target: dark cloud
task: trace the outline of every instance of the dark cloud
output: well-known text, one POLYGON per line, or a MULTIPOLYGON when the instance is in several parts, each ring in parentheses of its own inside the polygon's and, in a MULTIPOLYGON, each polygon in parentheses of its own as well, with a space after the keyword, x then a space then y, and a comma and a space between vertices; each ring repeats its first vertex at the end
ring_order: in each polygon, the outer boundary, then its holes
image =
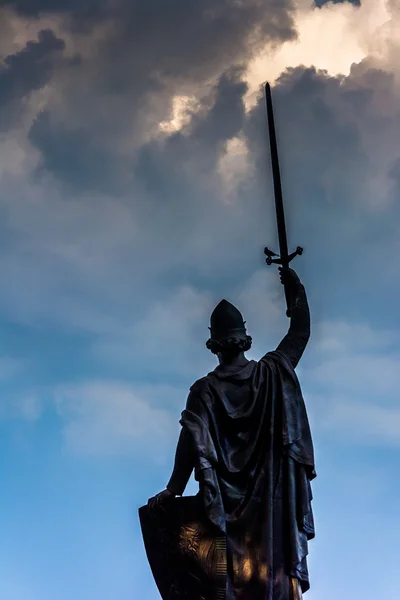
MULTIPOLYGON (((71 132, 65 132, 67 137, 66 148, 75 148, 71 141, 71 135, 76 141, 80 135, 85 140, 96 138, 96 157, 101 153, 100 146, 105 146, 104 154, 112 152, 113 138, 118 138, 117 130, 126 133, 131 131, 132 140, 146 136, 150 128, 155 129, 158 122, 169 117, 172 97, 177 94, 205 96, 209 85, 234 65, 243 65, 255 51, 269 42, 280 42, 295 37, 292 0, 287 0, 277 3, 273 0, 253 0, 243 3, 232 0, 222 0, 216 4, 213 0, 178 0, 172 3, 158 0, 107 3, 103 12, 112 28, 96 42, 94 56, 78 65, 66 79, 57 75, 54 85, 62 85, 63 104, 71 132), (76 114, 79 124, 74 123, 76 114)), ((58 120, 53 108, 49 108, 50 118, 38 120, 30 138, 44 154, 44 164, 58 176, 63 176, 52 155, 52 140, 62 141, 63 133, 54 124, 58 120)), ((221 116, 209 114, 213 122, 203 127, 220 127, 221 116)), ((82 20, 65 21, 65 26, 76 28, 82 20)), ((80 176, 75 179, 87 187, 88 179, 80 176)), ((81 150, 89 153, 88 145, 84 140, 81 150)), ((90 45, 90 34, 86 41, 90 45)))
MULTIPOLYGON (((395 84, 388 74, 363 67, 346 77, 331 77, 325 73, 298 67, 283 74, 273 92, 290 246, 303 245, 306 250, 305 258, 298 259, 299 268, 319 275, 316 285, 322 294, 318 309, 333 318, 346 313, 357 319, 359 298, 363 297, 363 308, 373 313, 384 290, 389 291, 389 282, 377 259, 385 246, 398 235, 399 207, 395 203, 384 210, 384 198, 374 198, 373 186, 376 177, 397 179, 397 156, 387 144, 390 135, 396 137, 396 122, 380 113, 377 103, 381 92, 392 106, 397 105, 395 84), (379 284, 370 289, 370 279, 363 275, 368 269, 379 284), (367 144, 370 137, 376 146, 367 144)), ((240 277, 244 279, 263 264, 262 249, 264 245, 277 246, 264 101, 262 95, 254 109, 246 116, 243 105, 243 96, 246 90, 241 69, 231 69, 221 77, 204 101, 205 109, 194 115, 191 124, 165 139, 144 144, 134 157, 129 153, 125 159, 132 169, 131 189, 125 191, 127 205, 140 229, 132 239, 130 269, 150 275, 143 266, 145 261, 159 284, 169 288, 181 278, 200 287, 207 286, 222 294, 240 277), (218 171, 218 160, 225 155, 225 143, 239 134, 242 129, 249 149, 248 159, 253 172, 228 205, 221 201, 224 191, 218 171)), ((77 191, 99 189, 106 174, 110 190, 114 170, 111 146, 107 155, 100 155, 82 131, 77 138, 52 127, 50 117, 42 117, 30 138, 47 158, 45 166, 64 181, 75 182, 77 191), (76 169, 75 175, 69 174, 69 169, 76 169)), ((145 290, 143 277, 137 275, 136 284, 145 290)), ((386 321, 388 311, 374 317, 386 321)), ((133 302, 144 302, 145 294, 133 302)), ((124 268, 121 262, 118 267, 120 275, 124 268)))
MULTIPOLYGON (((276 117, 279 124, 278 141, 282 147, 281 168, 286 190, 289 198, 296 198, 298 189, 307 186, 308 203, 314 197, 324 204, 327 200, 325 178, 327 171, 334 169, 338 176, 335 180, 337 186, 349 184, 349 167, 363 159, 363 151, 358 123, 352 118, 355 106, 346 111, 347 104, 352 102, 346 96, 347 86, 343 84, 343 78, 330 76, 312 69, 299 68, 288 71, 280 77, 278 85, 274 89, 274 101, 276 117)), ((263 153, 264 142, 257 133, 265 120, 263 105, 259 105, 250 118, 247 128, 250 147, 253 152, 254 159, 262 171, 266 170, 263 153), (260 157, 264 160, 260 165, 260 157)), ((361 95, 366 103, 368 98, 368 90, 358 90, 358 102, 361 95)), ((339 186, 334 195, 340 199, 339 186)))
POLYGON ((70 190, 88 190, 116 193, 118 188, 118 164, 113 158, 112 152, 105 152, 101 147, 97 147, 93 139, 87 136, 85 131, 69 127, 62 123, 53 123, 50 112, 45 111, 40 113, 32 125, 28 137, 30 142, 41 152, 42 160, 36 171, 37 177, 51 173, 70 190))
MULTIPOLYGON (((357 319, 360 310, 359 299, 362 298, 364 311, 378 321, 384 321, 386 326, 388 313, 377 311, 384 295, 390 303, 390 282, 381 270, 377 258, 383 247, 393 244, 397 238, 400 207, 386 188, 389 179, 389 170, 396 162, 399 151, 391 142, 399 132, 399 121, 393 112, 398 102, 395 82, 389 74, 373 69, 366 69, 348 77, 330 77, 325 73, 310 69, 296 68, 283 74, 273 92, 281 159, 282 180, 288 216, 289 231, 296 231, 296 237, 290 236, 293 245, 302 244, 307 250, 307 260, 311 270, 319 273, 318 285, 322 287, 326 296, 325 313, 336 318, 345 313, 351 318, 357 319), (383 96, 387 106, 391 106, 390 116, 380 109, 383 96), (375 177, 380 182, 377 189, 375 177)), ((265 121, 259 105, 253 112, 246 126, 247 136, 254 162, 257 166, 256 182, 263 182, 268 161, 264 140, 259 134, 265 121)), ((396 167, 390 173, 395 179, 396 167)))
POLYGON ((396 202, 398 202, 400 198, 400 156, 391 167, 389 170, 389 177, 394 181, 395 185, 394 195, 396 200, 396 202))
MULTIPOLYGON (((356 319, 360 309, 358 298, 362 296, 364 305, 376 319, 385 321, 389 312, 378 314, 374 308, 380 303, 383 290, 390 291, 390 282, 380 268, 377 256, 388 243, 397 239, 400 207, 395 202, 386 206, 394 197, 386 198, 385 181, 397 178, 397 154, 387 142, 395 122, 379 111, 379 94, 383 92, 391 106, 397 105, 396 87, 389 74, 369 69, 349 77, 331 77, 314 69, 297 68, 286 72, 280 79, 273 92, 290 244, 294 247, 299 244, 306 248, 306 263, 311 271, 318 272, 318 284, 326 296, 322 310, 334 318, 346 313, 356 319), (375 177, 380 178, 382 198, 375 196, 375 177), (370 290, 370 280, 381 282, 370 290), (370 136, 377 147, 367 143, 370 136), (372 276, 364 277, 369 270, 372 276)), ((140 153, 136 177, 147 185, 146 189, 159 214, 153 220, 154 231, 161 231, 164 225, 163 244, 166 249, 176 235, 184 247, 198 248, 192 260, 193 268, 200 258, 198 239, 204 235, 203 261, 212 260, 217 280, 212 282, 213 289, 223 289, 229 283, 226 274, 221 278, 219 250, 223 245, 226 261, 228 256, 240 273, 251 273, 251 265, 257 264, 256 252, 265 243, 277 245, 272 199, 271 178, 265 111, 263 97, 247 118, 239 109, 232 127, 225 127, 228 117, 222 118, 223 95, 216 94, 214 107, 208 112, 212 124, 214 114, 220 114, 220 128, 207 125, 207 119, 185 132, 171 136, 164 145, 146 145, 140 153), (254 169, 251 179, 226 213, 220 198, 222 191, 215 171, 223 142, 236 135, 242 126, 249 149, 249 161, 254 169), (238 244, 238 239, 247 240, 245 244, 238 244)), ((231 79, 230 84, 224 88, 232 107, 240 107, 240 97, 244 89, 231 79)), ((175 259, 169 255, 170 265, 175 259)))
MULTIPOLYGON (((194 115, 188 132, 172 134, 164 143, 154 142, 145 145, 140 149, 135 172, 138 180, 143 182, 147 188, 153 191, 163 189, 169 190, 174 181, 179 181, 179 187, 186 186, 190 191, 190 185, 185 184, 185 179, 190 173, 185 176, 185 166, 189 163, 195 164, 197 173, 209 174, 213 172, 216 163, 226 141, 237 135, 243 127, 245 115, 243 96, 247 89, 247 85, 240 79, 243 74, 241 69, 235 68, 222 75, 212 93, 212 102, 209 110, 198 115, 194 115)), ((183 198, 175 188, 170 196, 183 198)), ((208 104, 210 99, 203 99, 208 104)))
MULTIPOLYGON (((31 251, 33 272, 53 245, 58 278, 53 278, 49 293, 62 296, 65 308, 74 283, 91 306, 117 307, 121 314, 144 310, 150 298, 183 282, 223 295, 263 265, 263 245, 277 246, 264 100, 260 97, 256 107, 246 116, 242 100, 246 90, 242 65, 251 52, 248 46, 258 4, 249 2, 244 9, 237 3, 226 17, 232 31, 223 31, 220 12, 205 12, 191 30, 183 26, 191 21, 185 8, 175 5, 169 18, 161 5, 158 17, 152 21, 146 7, 135 13, 143 31, 133 23, 133 10, 126 8, 126 23, 122 18, 122 4, 114 5, 117 27, 106 36, 90 57, 53 82, 62 101, 49 104, 30 129, 29 141, 43 155, 38 175, 49 197, 61 182, 63 199, 46 199, 35 205, 35 212, 14 213, 13 224, 31 251), (243 131, 251 172, 228 197, 219 169, 219 160, 228 158, 225 144, 243 131), (170 117, 172 95, 193 91, 200 101, 200 110, 193 110, 192 119, 180 132, 163 137, 137 135, 138 131, 156 133, 159 120, 170 117), (244 24, 237 19, 241 10, 249 10, 250 20, 244 24), (242 31, 235 43, 228 36, 242 31)), ((393 113, 399 102, 392 76, 372 68, 364 60, 346 77, 330 77, 327 73, 301 67, 284 72, 273 91, 290 246, 303 245, 307 252, 297 265, 314 280, 314 307, 330 317, 359 311, 359 297, 370 311, 390 282, 377 257, 397 234, 398 206, 392 203, 385 208, 377 194, 385 195, 385 182, 396 186, 400 119, 393 113), (378 283, 371 292, 368 278, 360 275, 369 269, 378 283)), ((266 12, 260 26, 267 31, 273 13, 266 12)), ((47 262, 39 277, 50 277, 53 268, 47 262)), ((19 256, 12 272, 25 272, 19 256)), ((193 14, 200 16, 198 3, 193 14)), ((235 177, 235 163, 230 167, 235 177)), ((389 318, 389 310, 381 318, 389 318)))
MULTIPOLYGON (((185 174, 185 165, 195 162, 197 173, 211 173, 225 142, 239 133, 243 125, 244 113, 243 96, 248 87, 242 80, 243 70, 239 68, 234 68, 222 75, 208 98, 202 99, 211 109, 193 117, 189 134, 178 133, 169 137, 164 143, 155 141, 149 142, 141 147, 136 158, 128 155, 124 160, 128 163, 132 162, 136 181, 151 194, 159 194, 160 190, 166 189, 168 198, 178 199, 182 203, 184 192, 192 194, 189 178, 194 175, 185 174)), ((114 147, 98 147, 85 128, 75 129, 70 126, 53 121, 50 113, 44 111, 36 120, 32 126, 29 135, 30 142, 41 151, 43 161, 38 172, 48 171, 54 175, 67 186, 80 190, 99 190, 113 192, 123 189, 124 181, 119 175, 119 163, 114 157, 114 147)))
POLYGON ((155 0, 141 0, 134 2, 120 2, 114 13, 119 19, 121 24, 121 37, 116 40, 115 47, 120 55, 121 42, 131 63, 138 58, 145 66, 169 76, 183 76, 191 78, 196 74, 189 72, 191 66, 201 71, 221 63, 227 64, 240 54, 243 59, 260 44, 265 44, 270 40, 282 41, 293 38, 295 34, 294 23, 292 15, 293 3, 289 0, 278 3, 270 1, 251 0, 241 3, 230 0, 221 0, 217 4, 211 0, 199 3, 194 0, 177 0, 169 4, 155 0), (136 50, 136 54, 129 54, 129 50, 136 50))
POLYGON ((201 142, 211 144, 216 147, 237 135, 243 127, 245 115, 244 108, 243 97, 247 90, 247 85, 243 80, 244 73, 242 69, 236 67, 224 73, 220 78, 218 83, 215 88, 215 96, 214 103, 207 115, 206 120, 202 117, 198 118, 194 116, 191 127, 191 136, 201 142))
MULTIPOLYGON (((139 49, 143 45, 160 53, 160 59, 166 54, 165 49, 171 46, 183 48, 190 54, 202 45, 204 51, 211 41, 209 56, 213 59, 211 52, 217 36, 222 37, 222 42, 235 39, 241 44, 243 33, 257 27, 258 33, 269 38, 284 39, 293 35, 293 23, 290 13, 293 7, 292 0, 287 0, 277 3, 272 0, 249 0, 245 3, 240 3, 233 0, 221 0, 217 5, 211 0, 199 3, 194 0, 178 0, 166 3, 161 0, 114 0, 110 2, 106 0, 0 0, 0 6, 10 6, 23 15, 32 16, 39 16, 45 13, 65 13, 72 17, 75 27, 79 27, 79 20, 90 20, 94 22, 100 18, 113 18, 121 21, 124 42, 130 41, 139 49)), ((181 61, 186 62, 183 55, 181 61)))
MULTIPOLYGON (((117 26, 117 35, 107 47, 108 54, 127 65, 140 62, 145 66, 172 75, 186 71, 189 65, 195 66, 202 62, 216 63, 244 52, 250 35, 252 44, 270 40, 287 40, 295 35, 293 17, 293 0, 284 0, 278 3, 273 0, 248 0, 242 3, 235 0, 221 0, 217 3, 207 0, 200 3, 195 0, 177 0, 170 2, 158 0, 59 0, 0 0, 0 6, 10 6, 24 16, 40 16, 47 13, 64 14, 70 18, 66 24, 74 30, 82 30, 103 20, 112 20, 117 26)), ((114 70, 119 66, 114 62, 114 70)))
POLYGON ((38 41, 29 41, 23 50, 15 54, 6 56, 3 64, 0 68, 0 128, 9 128, 12 120, 18 117, 23 100, 27 98, 30 93, 43 87, 50 81, 57 63, 62 56, 65 45, 64 41, 56 37, 51 30, 41 30, 38 35, 38 41))
POLYGON ((24 49, 16 54, 5 57, 3 65, 0 72, 0 102, 4 103, 16 98, 24 97, 31 91, 44 86, 50 79, 52 72, 52 64, 49 59, 54 53, 58 53, 64 50, 65 44, 63 40, 57 39, 53 32, 49 30, 41 30, 38 35, 38 41, 29 41, 24 49))
POLYGON ((101 14, 101 7, 103 3, 95 0, 0 0, 0 6, 9 6, 22 15, 27 16, 33 16, 38 17, 44 13, 71 13, 76 19, 90 16, 92 18, 101 14))
POLYGON ((315 0, 315 4, 318 8, 330 2, 334 4, 343 3, 348 2, 355 5, 356 6, 361 6, 361 0, 315 0))

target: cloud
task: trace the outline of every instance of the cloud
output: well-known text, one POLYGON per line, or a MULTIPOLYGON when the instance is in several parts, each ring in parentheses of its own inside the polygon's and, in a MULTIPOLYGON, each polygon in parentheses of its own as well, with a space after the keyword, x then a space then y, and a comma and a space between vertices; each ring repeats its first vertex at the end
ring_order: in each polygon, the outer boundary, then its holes
POLYGON ((377 330, 364 323, 329 322, 316 326, 307 351, 307 359, 303 362, 301 375, 306 398, 316 431, 325 431, 365 445, 397 446, 400 438, 400 414, 397 406, 398 392, 400 388, 400 378, 397 367, 400 358, 397 332, 392 330, 377 330))
POLYGON ((23 368, 23 363, 19 360, 15 358, 8 356, 0 356, 0 381, 4 382, 12 378, 16 375, 20 373, 23 368))
POLYGON ((125 383, 97 380, 71 386, 60 387, 55 393, 55 400, 58 411, 64 422, 63 432, 66 449, 74 454, 92 457, 131 455, 141 456, 145 455, 151 460, 163 465, 166 458, 170 462, 179 429, 179 413, 173 415, 169 409, 170 403, 175 401, 178 390, 165 385, 143 386, 138 385, 130 386, 125 383))
POLYGON ((119 368, 135 376, 150 380, 156 376, 185 382, 187 386, 191 385, 203 370, 207 372, 213 368, 215 360, 206 348, 205 343, 209 336, 208 326, 211 312, 217 302, 212 294, 197 290, 189 286, 183 286, 161 299, 152 302, 142 316, 128 322, 122 322, 112 331, 105 335, 99 336, 91 345, 91 355, 102 364, 119 368))
MULTIPOLYGON (((6 317, 43 330, 55 328, 64 334, 85 334, 91 360, 141 366, 145 363, 170 372, 176 359, 186 377, 193 376, 195 363, 207 368, 209 356, 203 347, 204 333, 213 303, 226 296, 242 302, 249 325, 278 343, 287 326, 281 310, 282 297, 274 270, 262 269, 264 244, 278 249, 266 131, 264 103, 261 95, 250 111, 245 106, 250 51, 239 61, 222 53, 221 63, 203 66, 202 49, 191 49, 185 72, 182 54, 172 45, 170 70, 167 56, 155 62, 169 74, 151 79, 150 87, 131 70, 122 83, 118 70, 129 57, 128 45, 119 65, 116 31, 125 31, 115 12, 113 26, 102 28, 92 54, 84 54, 86 60, 54 69, 43 90, 32 92, 30 110, 36 110, 37 119, 20 128, 7 152, 10 168, 3 173, 0 203, 8 218, 1 228, 6 251, 0 256, 1 310, 6 317), (190 66, 197 56, 202 75, 200 85, 191 87, 196 74, 190 66), (174 351, 159 362, 160 350, 170 345, 171 335, 177 340, 174 351), (191 99, 177 116, 176 97, 191 99), (113 60, 116 73, 112 87, 109 78, 113 60), (172 129, 159 126, 176 120, 172 129), (184 333, 191 318, 194 329, 184 333), (15 162, 26 166, 13 171, 15 162), (36 160, 26 159, 31 151, 36 160), (10 159, 21 152, 20 160, 10 159)), ((375 329, 388 327, 397 311, 392 290, 399 235, 397 194, 398 138, 398 88, 389 61, 384 71, 363 60, 342 76, 304 67, 289 68, 278 79, 273 90, 290 247, 305 246, 305 254, 295 262, 309 294, 313 323, 367 315, 375 329)), ((66 46, 60 54, 80 52, 83 37, 57 15, 59 29, 64 22, 66 46)), ((355 8, 331 5, 329 11, 353 22, 355 8)), ((218 12, 204 14, 204 28, 222 26, 218 12)), ((266 28, 272 17, 269 12, 259 26, 266 28)), ((234 19, 242 8, 237 5, 228 19, 234 19)), ((254 353, 265 348, 255 340, 254 353)), ((261 7, 251 3, 249 15, 261 7)), ((29 56, 37 41, 24 50, 29 56)), ((143 8, 139 21, 148 15, 143 8)), ((297 4, 298 15, 304 7, 297 4)))
POLYGON ((362 402, 348 402, 347 398, 343 399, 339 397, 334 399, 327 408, 326 415, 327 429, 334 431, 337 439, 343 436, 355 443, 371 446, 387 447, 398 448, 400 436, 400 409, 386 407, 366 405, 362 402))
POLYGON ((23 420, 29 422, 35 422, 41 417, 43 405, 40 390, 32 389, 29 384, 25 381, 28 371, 29 361, 11 356, 4 355, 0 357, 0 382, 1 388, 0 415, 0 419, 12 419, 23 420))
MULTIPOLYGON (((55 323, 67 330, 72 327, 96 334, 111 333, 123 323, 128 327, 132 317, 142 319, 156 297, 166 303, 171 291, 187 285, 197 289, 213 290, 216 298, 232 293, 237 286, 243 286, 263 263, 262 249, 265 244, 277 247, 265 129, 265 116, 262 100, 246 118, 241 100, 246 90, 236 69, 226 74, 210 95, 205 112, 195 115, 185 129, 163 140, 144 144, 138 154, 132 194, 78 193, 73 197, 50 178, 30 185, 8 178, 8 194, 1 199, 8 213, 8 252, 2 256, 3 310, 24 322, 55 323), (221 173, 220 164, 229 159, 229 143, 239 137, 241 152, 253 172, 250 180, 242 170, 235 193, 227 191, 225 174, 221 173), (236 107, 234 117, 223 118, 229 104, 236 107), (217 113, 221 115, 218 129, 214 126, 217 113), (20 294, 29 284, 30 295, 20 294)), ((359 311, 360 305, 379 322, 389 318, 391 307, 386 311, 373 310, 392 286, 393 250, 399 237, 393 188, 383 197, 385 186, 379 185, 380 198, 371 187, 371 181, 393 181, 393 165, 397 164, 395 108, 390 118, 383 118, 378 105, 384 89, 389 105, 395 107, 396 89, 387 73, 372 71, 342 80, 311 69, 300 68, 285 73, 274 90, 280 144, 289 241, 290 245, 303 244, 306 253, 295 264, 307 284, 315 320, 359 311), (372 154, 379 147, 379 157, 372 154)))
POLYGON ((118 188, 118 160, 113 161, 111 156, 100 149, 90 140, 80 128, 74 130, 63 124, 53 125, 50 112, 43 111, 34 122, 29 133, 29 140, 33 146, 37 148, 44 158, 38 168, 38 173, 44 170, 50 172, 56 177, 66 182, 70 188, 88 188, 92 190, 101 192, 114 190, 118 188), (57 143, 57 139, 62 140, 62 143, 57 143))
MULTIPOLYGON (((233 66, 244 63, 259 46, 295 36, 291 0, 279 3, 254 0, 246 3, 225 0, 216 7, 209 0, 200 4, 194 1, 177 4, 176 8, 157 1, 150 2, 80 3, 80 11, 74 5, 48 1, 29 3, 29 12, 24 2, 9 3, 17 12, 7 10, 8 20, 20 18, 23 29, 34 33, 35 15, 39 14, 62 38, 66 53, 75 67, 67 73, 58 65, 47 91, 49 97, 41 103, 46 113, 36 121, 32 136, 33 144, 37 143, 43 154, 44 166, 66 182, 73 179, 74 167, 83 170, 97 161, 99 174, 108 163, 100 158, 103 149, 109 161, 115 155, 114 170, 118 169, 118 158, 124 150, 131 153, 145 140, 157 134, 160 122, 168 118, 173 107, 173 98, 178 95, 200 97, 206 95, 208 87, 233 66), (74 161, 63 177, 59 158, 61 147, 63 159, 74 161), (65 144, 57 143, 65 137, 65 144)), ((87 176, 82 179, 88 186, 87 176)))
MULTIPOLYGON (((157 437, 157 448, 163 448, 166 454, 172 454, 178 431, 179 416, 184 407, 189 387, 195 380, 214 368, 216 363, 199 342, 200 336, 193 332, 206 321, 198 304, 186 305, 177 303, 149 313, 149 320, 138 325, 146 331, 151 320, 156 334, 149 347, 146 343, 136 348, 132 339, 130 372, 132 383, 105 379, 60 387, 55 394, 58 410, 64 422, 64 435, 67 449, 75 453, 92 456, 132 455, 144 450, 155 461, 153 441, 157 437), (168 383, 158 384, 151 383, 155 376, 168 383), (149 383, 138 383, 139 378, 149 383)), ((397 405, 399 385, 397 339, 391 332, 377 331, 364 324, 354 325, 342 322, 317 325, 298 370, 313 429, 319 436, 330 435, 364 445, 397 446, 400 438, 400 415, 397 405)), ((247 326, 255 341, 254 347, 248 354, 249 358, 259 359, 262 354, 274 349, 286 332, 284 315, 279 315, 278 301, 266 306, 263 322, 258 311, 256 318, 248 311, 252 295, 248 293, 238 297, 238 306, 248 320, 247 326)), ((104 365, 108 364, 114 352, 116 362, 123 361, 129 351, 117 337, 112 345, 94 349, 103 353, 104 365)), ((188 295, 194 298, 192 291, 186 291, 188 295)))
POLYGON ((2 0, 1 5, 4 6, 10 6, 19 13, 31 17, 42 17, 44 13, 61 12, 65 12, 74 14, 76 18, 81 18, 90 13, 95 16, 97 14, 96 7, 97 3, 90 0, 34 0, 32 2, 29 0, 2 0))
POLYGON ((63 64, 57 57, 61 57, 65 46, 63 40, 57 38, 51 30, 41 30, 38 35, 38 41, 28 41, 24 49, 14 54, 6 56, 0 69, 0 105, 2 113, 2 119, 0 123, 1 130, 7 130, 17 118, 20 118, 20 112, 23 108, 23 101, 31 93, 44 87, 51 80, 55 67, 63 64))
POLYGON ((355 6, 360 6, 361 4, 360 0, 315 0, 315 5, 319 7, 320 8, 332 4, 334 5, 344 3, 349 3, 354 5, 355 6))
POLYGON ((32 393, 27 393, 25 394, 21 394, 20 397, 15 404, 15 411, 19 416, 28 421, 37 421, 40 417, 42 413, 43 404, 38 394, 32 393))
POLYGON ((216 366, 216 358, 206 348, 205 343, 209 336, 210 314, 222 297, 226 297, 237 306, 244 316, 249 334, 253 337, 253 346, 251 356, 258 359, 266 352, 275 348, 287 331, 289 324, 282 308, 283 293, 280 284, 272 272, 265 269, 256 272, 250 279, 223 296, 210 290, 206 291, 190 286, 183 286, 173 291, 161 299, 152 301, 142 317, 128 322, 122 322, 112 330, 98 337, 91 346, 91 355, 105 366, 113 366, 125 370, 132 376, 144 377, 150 379, 156 376, 179 381, 188 386, 216 366))
MULTIPOLYGON (((100 139, 97 131, 88 131, 88 125, 81 122, 75 124, 52 114, 50 108, 38 115, 29 132, 29 140, 33 147, 40 151, 43 158, 40 169, 50 173, 70 188, 79 191, 86 190, 118 193, 127 192, 127 186, 135 185, 137 192, 143 187, 151 192, 158 191, 163 184, 169 187, 168 192, 176 194, 188 185, 187 177, 194 174, 190 171, 186 174, 183 166, 195 158, 186 152, 193 138, 197 139, 198 148, 196 153, 199 160, 197 167, 209 171, 215 167, 216 155, 223 145, 241 130, 244 113, 242 98, 247 86, 241 79, 242 69, 235 67, 223 73, 211 91, 202 98, 203 107, 199 114, 194 107, 189 122, 190 136, 183 136, 178 133, 166 139, 151 140, 143 144, 133 152, 133 147, 124 155, 108 140, 100 139), (179 160, 181 168, 178 173, 170 164, 179 160), (206 156, 204 152, 206 146, 208 151, 206 156), (162 155, 162 163, 158 160, 162 155), (134 176, 132 180, 132 168, 134 176)), ((155 124, 159 130, 160 123, 156 121, 150 128, 156 132, 155 124)))
MULTIPOLYGON (((107 379, 62 386, 54 394, 57 407, 64 423, 63 433, 67 450, 74 453, 91 456, 136 455, 145 452, 151 460, 157 460, 158 454, 169 456, 173 454, 179 428, 178 423, 191 383, 216 367, 215 357, 205 348, 211 311, 220 299, 210 292, 206 294, 186 285, 161 301, 152 303, 143 318, 119 326, 92 344, 91 353, 104 369, 118 368, 125 373, 126 382, 107 379), (156 379, 166 382, 162 385, 151 383, 156 379), (157 448, 153 446, 157 438, 157 448)), ((287 319, 279 308, 279 292, 272 274, 260 270, 246 286, 233 291, 229 298, 239 307, 247 321, 248 331, 256 341, 252 354, 256 358, 274 348, 286 332, 287 319), (274 293, 262 299, 269 287, 274 293)))
POLYGON ((24 390, 18 390, 10 389, 10 387, 6 387, 2 393, 2 399, 0 403, 0 418, 6 420, 10 419, 15 420, 21 420, 27 422, 34 423, 38 421, 42 415, 43 405, 42 396, 40 391, 24 390))
POLYGON ((358 322, 349 323, 345 321, 337 321, 333 322, 324 322, 319 324, 313 334, 315 351, 320 356, 326 357, 335 353, 338 355, 352 355, 353 353, 364 352, 366 355, 378 352, 386 354, 396 348, 398 344, 398 336, 396 331, 392 329, 382 330, 375 329, 367 323, 358 322))

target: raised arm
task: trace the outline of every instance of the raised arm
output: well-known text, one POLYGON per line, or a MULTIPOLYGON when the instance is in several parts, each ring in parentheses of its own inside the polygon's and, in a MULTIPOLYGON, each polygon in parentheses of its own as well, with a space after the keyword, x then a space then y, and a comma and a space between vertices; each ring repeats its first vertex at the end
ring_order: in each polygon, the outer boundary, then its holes
POLYGON ((278 346, 276 350, 285 355, 291 363, 294 369, 296 367, 304 351, 310 336, 310 314, 305 290, 294 270, 280 268, 281 281, 285 284, 289 285, 291 289, 292 308, 289 331, 278 346))

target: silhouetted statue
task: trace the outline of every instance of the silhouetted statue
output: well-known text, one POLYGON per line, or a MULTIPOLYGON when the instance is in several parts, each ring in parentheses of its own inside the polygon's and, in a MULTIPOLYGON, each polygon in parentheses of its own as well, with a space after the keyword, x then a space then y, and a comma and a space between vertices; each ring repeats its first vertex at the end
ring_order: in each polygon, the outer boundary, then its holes
POLYGON ((244 353, 251 348, 251 337, 247 335, 242 315, 232 304, 223 299, 211 315, 211 334, 206 346, 218 357, 219 365, 210 373, 192 385, 181 420, 182 429, 177 447, 174 469, 167 487, 139 511, 145 546, 154 577, 164 600, 214 600, 299 600, 309 587, 307 564, 308 540, 314 537, 310 481, 316 476, 311 436, 305 407, 295 369, 310 337, 310 315, 304 288, 293 269, 280 268, 281 280, 290 299, 290 326, 287 334, 275 350, 264 355, 259 361, 247 360, 244 353), (197 496, 181 498, 193 470, 200 489, 197 496))

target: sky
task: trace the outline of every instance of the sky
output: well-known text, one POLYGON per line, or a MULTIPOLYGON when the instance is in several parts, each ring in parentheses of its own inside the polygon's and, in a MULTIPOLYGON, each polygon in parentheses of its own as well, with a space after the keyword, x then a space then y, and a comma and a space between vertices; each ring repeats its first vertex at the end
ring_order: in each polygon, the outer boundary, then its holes
MULTIPOLYGON (((316 537, 309 546, 310 589, 306 600, 398 599, 398 581, 400 418, 399 397, 400 191, 400 6, 397 0, 362 0, 358 3, 299 0, 173 0, 0 0, 0 455, 2 490, 0 496, 0 598, 11 600, 156 600, 159 596, 147 564, 136 511, 167 484, 172 468, 181 415, 190 385, 216 366, 215 358, 206 348, 210 312, 225 297, 241 309, 254 342, 248 358, 256 359, 276 347, 288 329, 283 292, 276 269, 264 264, 263 246, 278 248, 262 84, 271 81, 280 157, 289 247, 303 246, 304 254, 293 262, 308 294, 312 321, 312 337, 297 369, 312 426, 318 477, 313 483, 316 537)), ((197 492, 192 479, 186 493, 197 492)))

